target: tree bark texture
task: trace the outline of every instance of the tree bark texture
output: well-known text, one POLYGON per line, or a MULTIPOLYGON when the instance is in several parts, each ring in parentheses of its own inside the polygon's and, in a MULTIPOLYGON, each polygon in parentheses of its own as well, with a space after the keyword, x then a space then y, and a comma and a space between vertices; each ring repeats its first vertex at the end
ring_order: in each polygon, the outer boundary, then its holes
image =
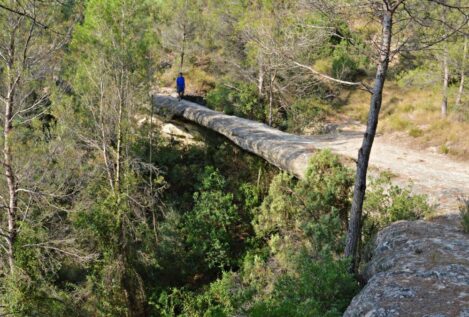
POLYGON ((465 36, 463 52, 463 56, 461 64, 461 74, 460 83, 457 96, 456 99, 456 103, 455 101, 456 106, 460 106, 464 89, 465 73, 465 61, 467 57, 467 53, 468 41, 467 36, 465 36))
POLYGON ((446 117, 447 113, 448 101, 448 89, 449 77, 448 56, 448 50, 446 45, 445 45, 443 57, 443 61, 442 65, 443 69, 443 79, 442 96, 441 111, 441 115, 442 117, 446 117))
POLYGON ((382 93, 386 77, 390 56, 390 48, 392 36, 392 28, 393 20, 392 12, 385 11, 382 18, 382 38, 380 46, 380 56, 371 99, 366 131, 359 151, 351 211, 345 250, 345 256, 352 258, 352 268, 355 272, 357 250, 361 232, 362 211, 366 188, 366 179, 369 160, 374 139, 376 134, 380 109, 382 101, 382 93))

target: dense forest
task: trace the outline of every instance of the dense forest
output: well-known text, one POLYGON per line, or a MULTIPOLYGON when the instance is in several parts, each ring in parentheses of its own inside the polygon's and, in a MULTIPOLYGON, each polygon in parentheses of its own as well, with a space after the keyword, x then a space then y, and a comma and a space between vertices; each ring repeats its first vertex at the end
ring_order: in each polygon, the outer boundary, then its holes
POLYGON ((327 132, 332 123, 347 117, 375 127, 364 136, 372 143, 376 130, 385 133, 401 132, 419 147, 436 147, 440 153, 467 160, 469 141, 461 136, 469 130, 469 103, 467 82, 468 10, 466 1, 450 0, 232 0, 0 0, 0 79, 2 171, 0 179, 0 316, 341 316, 364 282, 359 273, 370 257, 370 244, 378 231, 396 220, 419 220, 433 211, 425 196, 413 194, 411 188, 393 186, 389 172, 370 178, 363 202, 355 199, 365 192, 369 151, 360 151, 358 175, 352 163, 326 150, 315 153, 304 179, 298 179, 245 152, 213 132, 194 127, 198 141, 185 142, 163 134, 150 102, 150 94, 174 89, 176 75, 183 71, 187 83, 186 94, 215 110, 255 120, 294 134, 317 134, 327 132))

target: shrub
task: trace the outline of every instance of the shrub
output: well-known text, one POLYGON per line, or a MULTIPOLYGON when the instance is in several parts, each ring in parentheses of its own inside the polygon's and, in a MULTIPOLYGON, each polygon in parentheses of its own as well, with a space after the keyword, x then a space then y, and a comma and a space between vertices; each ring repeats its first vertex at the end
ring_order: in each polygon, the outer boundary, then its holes
MULTIPOLYGON (((358 289, 358 284, 347 271, 348 263, 335 258, 343 250, 344 225, 342 217, 347 215, 350 204, 350 191, 353 179, 350 171, 340 163, 339 158, 328 151, 320 151, 313 156, 304 180, 297 180, 282 172, 272 181, 268 195, 260 207, 254 211, 255 216, 254 225, 256 236, 251 242, 253 247, 244 257, 237 272, 224 273, 222 277, 196 293, 183 288, 153 294, 151 303, 161 316, 171 316, 178 314, 185 316, 231 316, 235 315, 254 316, 340 316, 358 289)), ((214 168, 207 168, 202 175, 194 209, 188 217, 195 220, 186 223, 185 227, 191 230, 194 241, 189 249, 204 250, 204 256, 218 266, 231 257, 222 258, 222 254, 228 254, 230 249, 226 242, 236 240, 229 230, 222 229, 232 227, 235 209, 229 194, 223 194, 224 180, 214 168), (219 237, 230 237, 218 244, 219 237), (219 244, 229 248, 218 248, 219 244)), ((245 199, 246 206, 256 207, 258 203, 255 187, 243 185, 241 192, 245 199)))
POLYGON ((348 272, 348 262, 341 260, 335 260, 328 258, 316 261, 303 254, 296 259, 297 267, 297 272, 294 274, 287 274, 281 275, 275 284, 273 292, 268 298, 253 305, 248 314, 253 317, 270 316, 286 317, 303 316, 324 316, 328 317, 337 316, 341 316, 358 289, 358 284, 348 272))
POLYGON ((264 121, 266 117, 265 113, 266 111, 264 104, 259 99, 257 93, 257 88, 253 85, 245 83, 230 83, 229 85, 221 84, 217 86, 207 94, 206 98, 208 106, 216 110, 225 112, 226 114, 239 116, 259 121, 264 121))
POLYGON ((399 220, 414 220, 421 219, 429 214, 433 211, 433 207, 428 204, 426 195, 411 194, 411 186, 404 188, 391 184, 390 176, 386 174, 381 174, 378 178, 371 181, 369 190, 366 195, 364 209, 367 214, 379 220, 383 226, 399 220))
POLYGON ((377 232, 393 222, 400 220, 417 220, 429 215, 435 209, 427 203, 427 195, 417 195, 411 193, 411 187, 402 188, 391 183, 391 175, 388 173, 382 173, 379 177, 371 181, 369 188, 367 192, 363 208, 364 212, 363 235, 364 245, 367 247, 377 232))
POLYGON ((465 198, 460 198, 460 208, 459 206, 461 217, 461 222, 463 229, 463 230, 465 233, 469 233, 469 199, 465 198))
POLYGON ((365 58, 358 59, 357 57, 350 53, 350 48, 347 43, 344 41, 337 45, 334 49, 333 53, 332 66, 332 75, 336 78, 340 78, 345 80, 349 80, 353 81, 357 79, 357 77, 365 73, 360 66, 366 64, 365 58))
POLYGON ((416 138, 422 136, 423 134, 423 130, 417 127, 413 128, 412 127, 409 131, 409 136, 416 138))
POLYGON ((295 234, 300 235, 300 239, 306 239, 317 250, 341 250, 347 219, 347 215, 350 205, 350 192, 353 181, 351 171, 342 165, 338 157, 328 150, 324 150, 315 154, 312 158, 304 180, 295 181, 292 177, 282 173, 273 180, 268 195, 265 199, 255 220, 255 230, 258 235, 267 237, 274 233, 278 233, 283 236, 295 234))
POLYGON ((442 154, 448 154, 450 151, 449 147, 447 145, 443 144, 441 146, 440 144, 439 151, 442 154))
POLYGON ((223 85, 217 85, 216 87, 208 92, 206 96, 207 106, 213 109, 218 111, 222 111, 228 114, 232 114, 233 112, 232 105, 230 100, 230 96, 231 90, 227 87, 223 85))
POLYGON ((307 132, 320 133, 324 131, 324 122, 326 118, 330 113, 330 106, 319 100, 313 98, 311 99, 300 99, 291 105, 287 115, 288 117, 287 121, 288 131, 295 133, 302 133, 306 130, 311 130, 307 132))
POLYGON ((239 223, 240 219, 237 208, 233 201, 233 194, 224 192, 225 184, 224 178, 213 167, 207 167, 201 177, 199 191, 194 194, 194 200, 195 204, 193 210, 185 215, 184 226, 186 233, 187 244, 197 258, 201 258, 209 268, 218 268, 228 267, 234 263, 235 257, 234 255, 235 251, 234 246, 236 241, 235 226, 239 223))
POLYGON ((420 88, 432 86, 438 83, 440 79, 439 70, 435 69, 428 65, 422 65, 413 69, 401 72, 397 77, 397 82, 400 87, 407 87, 411 86, 416 87, 420 87, 420 88))
POLYGON ((386 126, 390 128, 391 130, 396 131, 404 131, 410 129, 412 129, 413 124, 409 119, 405 118, 401 115, 397 114, 393 114, 389 116, 385 122, 386 126))

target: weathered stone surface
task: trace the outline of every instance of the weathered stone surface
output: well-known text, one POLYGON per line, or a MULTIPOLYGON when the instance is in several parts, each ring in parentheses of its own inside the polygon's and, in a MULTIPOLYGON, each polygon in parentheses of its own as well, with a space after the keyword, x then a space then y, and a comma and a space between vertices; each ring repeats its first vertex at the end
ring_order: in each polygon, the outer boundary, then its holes
POLYGON ((161 136, 167 139, 187 145, 203 145, 203 142, 201 141, 203 138, 199 131, 201 129, 194 124, 187 122, 183 122, 174 120, 170 122, 166 122, 159 117, 155 115, 151 120, 149 115, 141 115, 136 117, 137 121, 137 125, 140 127, 145 124, 149 124, 152 120, 154 128, 158 129, 161 134, 161 136))
POLYGON ((468 236, 451 226, 423 221, 396 222, 380 232, 376 240, 372 259, 366 270, 366 276, 369 280, 364 289, 355 297, 343 317, 367 317, 422 316, 469 317, 469 241, 468 236))

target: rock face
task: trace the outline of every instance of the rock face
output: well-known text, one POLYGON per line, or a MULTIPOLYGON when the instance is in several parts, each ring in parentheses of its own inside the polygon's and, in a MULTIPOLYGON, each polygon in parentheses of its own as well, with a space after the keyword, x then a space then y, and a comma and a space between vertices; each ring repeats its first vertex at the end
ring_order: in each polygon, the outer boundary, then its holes
POLYGON ((380 232, 376 240, 372 259, 366 270, 367 284, 361 292, 355 297, 343 317, 393 317, 397 316, 408 317, 469 317, 469 237, 452 226, 422 221, 396 222, 380 232))

